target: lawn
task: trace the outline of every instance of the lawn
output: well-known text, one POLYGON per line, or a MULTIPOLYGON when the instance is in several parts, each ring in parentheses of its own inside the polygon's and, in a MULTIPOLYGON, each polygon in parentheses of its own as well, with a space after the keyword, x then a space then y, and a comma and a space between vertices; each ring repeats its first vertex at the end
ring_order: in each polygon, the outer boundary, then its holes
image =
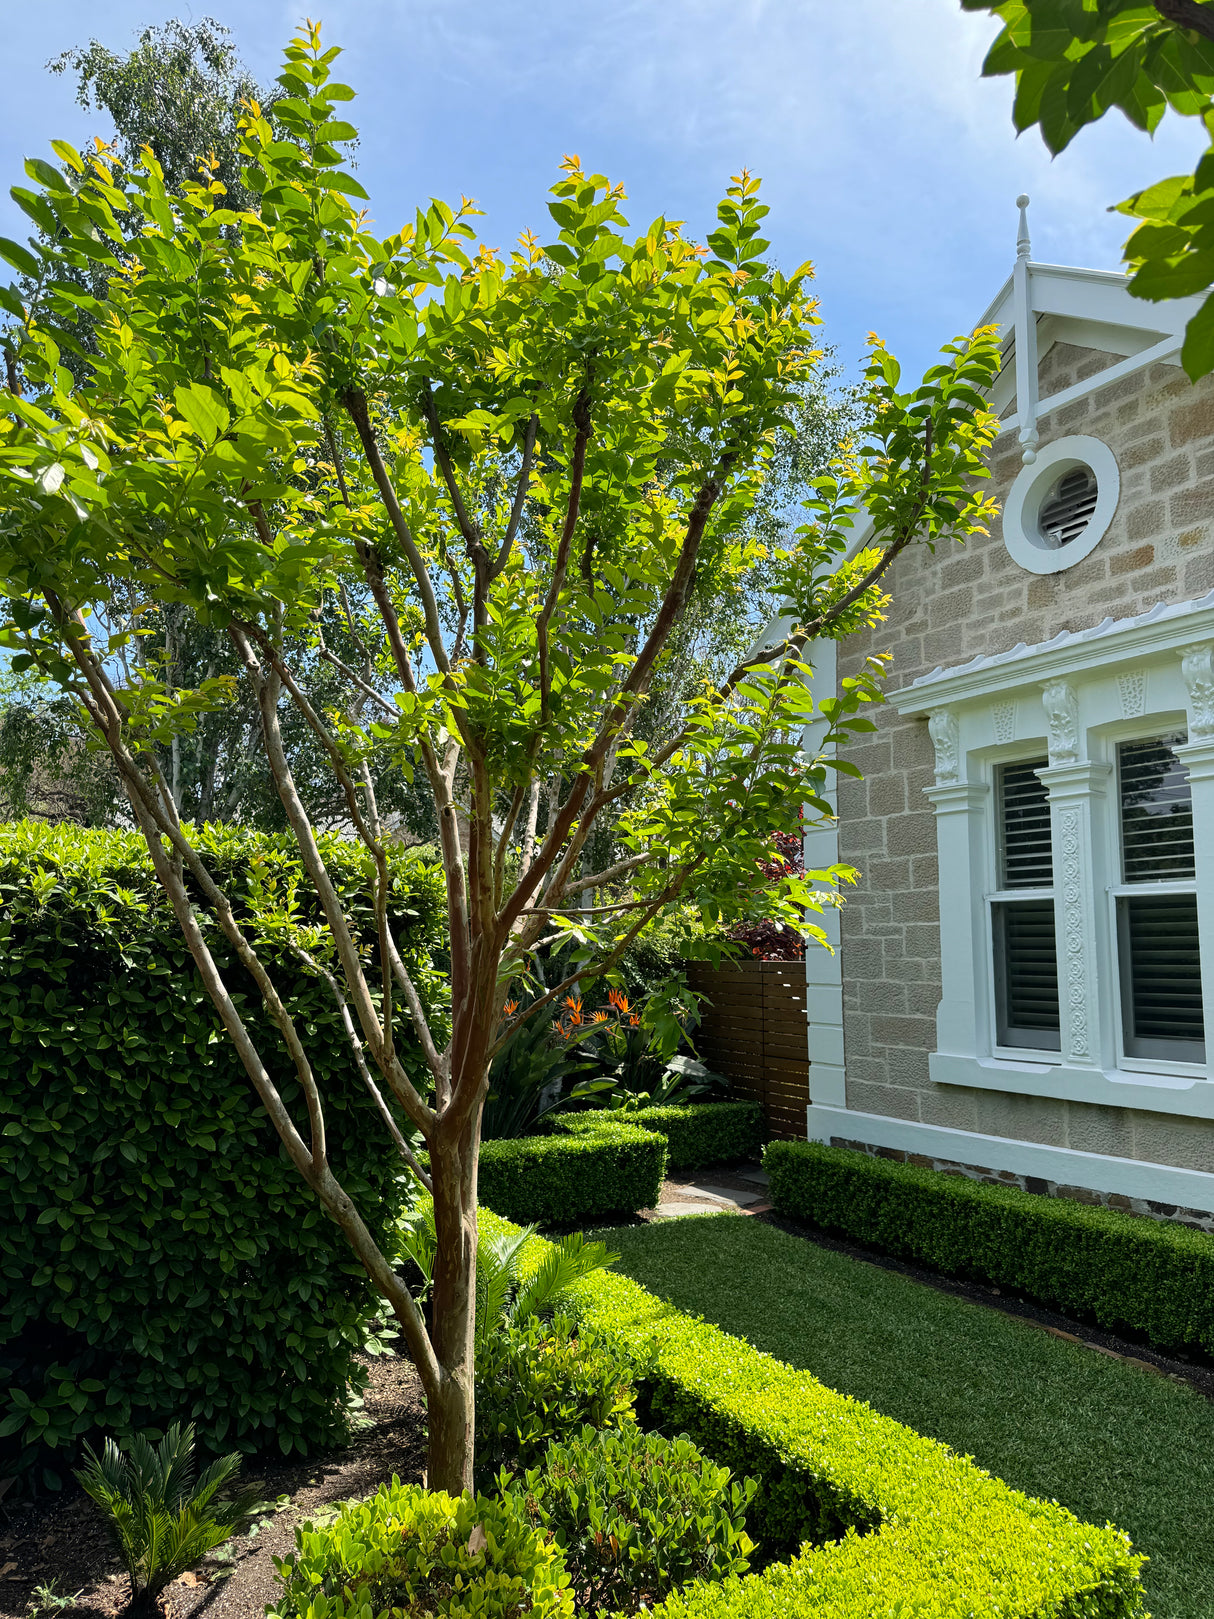
POLYGON ((622 1254, 619 1268, 647 1288, 927 1435, 941 1439, 1024 1492, 1059 1501, 1087 1521, 1115 1521, 1151 1559, 1143 1574, 1152 1619, 1211 1619, 1214 1614, 1214 1542, 1210 1510, 1214 1497, 1214 1407, 1190 1388, 1057 1339, 1022 1321, 807 1242, 752 1219, 725 1215, 611 1230, 610 1245, 622 1254))

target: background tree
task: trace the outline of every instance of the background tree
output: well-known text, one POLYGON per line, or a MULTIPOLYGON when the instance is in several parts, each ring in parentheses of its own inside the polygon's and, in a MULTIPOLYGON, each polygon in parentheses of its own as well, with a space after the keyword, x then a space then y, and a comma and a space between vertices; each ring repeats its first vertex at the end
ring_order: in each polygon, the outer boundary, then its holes
MULTIPOLYGON (((1060 154, 1079 131, 1116 106, 1137 128, 1153 133, 1167 109, 1200 119, 1212 141, 1192 174, 1167 178, 1116 205, 1120 212, 1143 221, 1125 244, 1124 257, 1132 272, 1130 292, 1152 302, 1206 291, 1214 280, 1214 3, 1194 0, 960 0, 964 10, 991 12, 1005 24, 982 65, 984 75, 1014 74, 1017 85, 1012 117, 1018 132, 1037 124, 1050 152, 1060 154)), ((1189 322, 1181 357, 1185 370, 1194 382, 1214 369, 1214 294, 1189 322)))
POLYGON ((869 365, 865 444, 816 488, 813 508, 773 581, 788 605, 789 633, 697 693, 677 734, 652 748, 636 730, 700 573, 731 577, 772 453, 815 362, 816 313, 804 269, 786 277, 766 265, 757 181, 738 177, 704 246, 661 218, 630 238, 620 189, 567 158, 549 206, 557 237, 545 247, 528 234, 507 261, 472 241, 471 206, 432 205, 386 240, 372 235, 339 152, 356 134, 314 27, 288 48, 273 125, 250 105, 241 128, 254 213, 230 210, 221 182, 204 178, 171 194, 153 157, 129 167, 55 143, 71 179, 45 162, 30 165, 55 224, 36 268, 46 296, 19 316, 17 382, 0 417, 0 564, 15 668, 38 668, 75 696, 106 743, 203 982, 289 1155, 399 1320, 428 1399, 431 1484, 458 1491, 471 1479, 477 1160, 489 1061, 525 1016, 543 1015, 569 986, 550 983, 522 1013, 504 1009, 547 943, 576 937, 579 979, 603 974, 678 901, 727 921, 759 907, 790 921, 827 902, 838 869, 768 884, 761 865, 802 803, 811 822, 825 813, 826 758, 799 745, 808 720, 824 719, 828 745, 871 725, 859 711, 877 694, 873 667, 816 703, 807 681, 811 643, 875 621, 883 571, 908 546, 971 533, 991 510, 975 485, 998 424, 982 404, 998 358, 992 332, 952 345, 918 389, 899 393, 897 364, 877 345, 869 365), (180 818, 161 764, 164 746, 234 700, 226 674, 173 685, 136 653, 143 605, 185 606, 228 637, 259 711, 259 744, 324 921, 305 928, 293 895, 264 894, 256 930, 208 865, 206 836, 180 818), (289 946, 327 982, 346 1019, 352 1058, 383 1091, 389 1136, 432 1194, 437 1242, 430 1328, 329 1163, 325 1102, 307 1040, 267 966, 268 944, 289 946), (390 879, 375 776, 389 765, 426 783, 438 826, 450 936, 450 1038, 432 1029, 387 922, 390 879), (325 868, 306 795, 283 740, 287 714, 312 731, 363 851, 375 936, 360 931, 325 868), (59 323, 76 305, 57 289, 56 263, 105 252, 111 274, 92 376, 82 385, 60 364, 59 323), (208 940, 219 932, 254 983, 298 1078, 307 1117, 292 1117, 279 1093, 208 940), (371 605, 353 622, 363 664, 326 656, 325 628, 354 589, 371 605), (583 864, 600 816, 626 797, 606 869, 583 864), (320 666, 339 667, 365 707, 329 706, 312 685, 320 666), (397 1050, 404 1019, 424 1052, 430 1086, 414 1086, 397 1050), (873 546, 845 556, 860 503, 876 522, 873 546), (552 796, 542 838, 526 825, 536 782, 552 796), (110 636, 99 628, 120 595, 125 619, 110 636), (142 216, 134 253, 116 218, 142 216), (415 1129, 429 1150, 423 1171, 405 1139, 415 1129))
MULTIPOLYGON (((195 24, 177 19, 143 30, 135 47, 122 53, 94 40, 49 62, 50 72, 73 75, 79 106, 106 117, 105 146, 124 166, 137 165, 146 146, 154 153, 169 193, 199 179, 201 161, 232 211, 247 210, 256 200, 241 179, 240 122, 242 106, 252 100, 270 117, 281 86, 261 86, 237 54, 229 29, 206 16, 195 24)), ((80 820, 87 824, 114 824, 122 796, 115 778, 85 743, 84 715, 53 686, 27 673, 6 706, 0 690, 0 813, 80 820)), ((283 810, 257 746, 258 713, 250 693, 239 687, 235 701, 222 711, 200 714, 191 732, 170 736, 160 751, 161 767, 179 813, 194 820, 237 821, 267 830, 284 829, 283 810)), ((239 677, 240 666, 225 632, 203 623, 187 603, 142 603, 135 651, 144 666, 155 665, 166 685, 191 687, 204 678, 239 677)), ((62 360, 82 382, 88 379, 97 347, 93 329, 106 305, 111 266, 94 257, 60 254, 53 260, 64 298, 78 288, 74 317, 64 308, 58 325, 62 360)), ((400 836, 425 842, 437 835, 431 806, 398 769, 376 781, 380 805, 400 836)), ((283 737, 297 773, 318 789, 310 800, 320 825, 342 824, 345 806, 325 786, 327 778, 306 725, 287 723, 283 737)), ((36 194, 23 188, 16 197, 35 224, 34 261, 48 262, 37 250, 59 228, 36 194)), ((356 655, 351 615, 357 608, 347 597, 328 621, 329 644, 347 658, 356 655)), ((100 618, 106 635, 132 630, 127 594, 118 583, 100 618)), ((142 228, 143 215, 114 214, 129 253, 142 228)), ((327 692, 346 684, 331 663, 314 672, 327 692)), ((27 274, 19 285, 19 301, 36 306, 38 283, 27 274)))
POLYGON ((112 825, 127 802, 111 759, 81 727, 78 705, 57 686, 29 671, 18 675, 9 671, 0 676, 0 821, 29 818, 75 822, 84 826, 112 825))
MULTIPOLYGON (((252 99, 271 117, 281 86, 260 86, 236 52, 229 30, 206 16, 196 24, 175 19, 142 32, 134 49, 118 52, 94 39, 48 63, 51 72, 72 74, 80 106, 105 115, 110 148, 129 166, 150 145, 171 192, 198 178, 198 159, 209 154, 231 210, 257 206, 241 177, 239 116, 242 100, 252 99)), ((651 743, 675 734, 702 678, 724 678, 773 614, 773 559, 790 544, 809 481, 823 472, 855 427, 855 389, 843 386, 826 350, 802 383, 790 411, 796 430, 781 436, 747 525, 754 541, 726 580, 702 570, 640 725, 651 743)), ((180 813, 189 818, 240 822, 273 831, 284 827, 281 805, 257 748, 258 712, 245 688, 227 711, 200 715, 193 731, 165 743, 160 762, 180 813)), ((15 773, 10 804, 30 813, 113 818, 115 803, 97 790, 97 758, 81 744, 80 715, 49 685, 37 693, 37 729, 30 725, 36 682, 27 676, 13 714, 8 754, 0 741, 0 772, 5 757, 24 758, 37 736, 59 775, 38 771, 38 792, 23 795, 15 773)), ((187 604, 142 604, 140 656, 160 663, 165 682, 190 686, 206 676, 241 673, 227 635, 200 623, 187 604)), ((399 837, 431 843, 437 834, 430 797, 397 769, 375 781, 381 807, 399 837)), ((308 802, 324 824, 342 824, 345 806, 326 787, 328 772, 308 727, 287 721, 283 738, 295 771, 317 789, 308 802)), ((65 341, 61 358, 83 381, 94 349, 92 312, 79 306, 69 328, 80 354, 65 341)), ((91 260, 78 268, 60 262, 56 269, 104 305, 109 269, 91 260)), ((328 643, 346 661, 360 661, 344 610, 330 616, 328 643)), ((107 617, 106 634, 120 632, 123 592, 117 590, 107 617)), ((344 682, 330 664, 324 671, 333 701, 344 682)), ((547 825, 547 799, 538 796, 534 808, 538 832, 547 825)), ((117 213, 124 234, 138 233, 142 219, 117 213)), ((19 290, 28 303, 36 290, 27 277, 19 290)), ((600 848, 611 832, 606 823, 596 836, 600 848)))

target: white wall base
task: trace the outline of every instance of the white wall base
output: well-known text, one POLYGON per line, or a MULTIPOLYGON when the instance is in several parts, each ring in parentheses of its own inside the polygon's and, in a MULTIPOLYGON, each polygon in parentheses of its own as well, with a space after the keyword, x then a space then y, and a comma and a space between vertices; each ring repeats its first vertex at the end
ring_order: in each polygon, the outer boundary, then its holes
POLYGON ((1214 1211, 1214 1173, 1092 1153, 816 1104, 807 1109, 807 1139, 826 1143, 835 1137, 951 1161, 1041 1178, 1062 1184, 1206 1211, 1214 1211))

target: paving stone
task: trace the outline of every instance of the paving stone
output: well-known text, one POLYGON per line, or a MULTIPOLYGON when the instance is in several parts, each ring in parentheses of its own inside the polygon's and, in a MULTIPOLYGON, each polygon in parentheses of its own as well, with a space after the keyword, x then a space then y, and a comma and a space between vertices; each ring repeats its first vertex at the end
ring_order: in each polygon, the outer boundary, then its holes
POLYGON ((719 1215, 727 1211, 718 1203, 671 1202, 661 1204, 651 1213, 650 1218, 664 1220, 699 1215, 719 1215))
POLYGON ((737 1171, 739 1177, 764 1187, 769 1186, 769 1177, 768 1172, 761 1168, 743 1168, 737 1171))
POLYGON ((761 1194, 757 1192, 742 1191, 713 1185, 696 1185, 688 1189, 689 1193, 705 1200, 713 1200, 738 1206, 745 1206, 758 1202, 761 1194))

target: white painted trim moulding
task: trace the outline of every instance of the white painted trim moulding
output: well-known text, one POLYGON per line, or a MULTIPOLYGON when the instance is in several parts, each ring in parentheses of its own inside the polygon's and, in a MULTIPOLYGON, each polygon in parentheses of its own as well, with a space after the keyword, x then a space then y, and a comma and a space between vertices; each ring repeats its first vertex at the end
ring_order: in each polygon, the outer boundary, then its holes
POLYGON ((833 1136, 940 1159, 1049 1180, 1053 1182, 1204 1211, 1214 1211, 1214 1173, 1063 1148, 811 1103, 807 1110, 807 1139, 828 1143, 833 1136))

